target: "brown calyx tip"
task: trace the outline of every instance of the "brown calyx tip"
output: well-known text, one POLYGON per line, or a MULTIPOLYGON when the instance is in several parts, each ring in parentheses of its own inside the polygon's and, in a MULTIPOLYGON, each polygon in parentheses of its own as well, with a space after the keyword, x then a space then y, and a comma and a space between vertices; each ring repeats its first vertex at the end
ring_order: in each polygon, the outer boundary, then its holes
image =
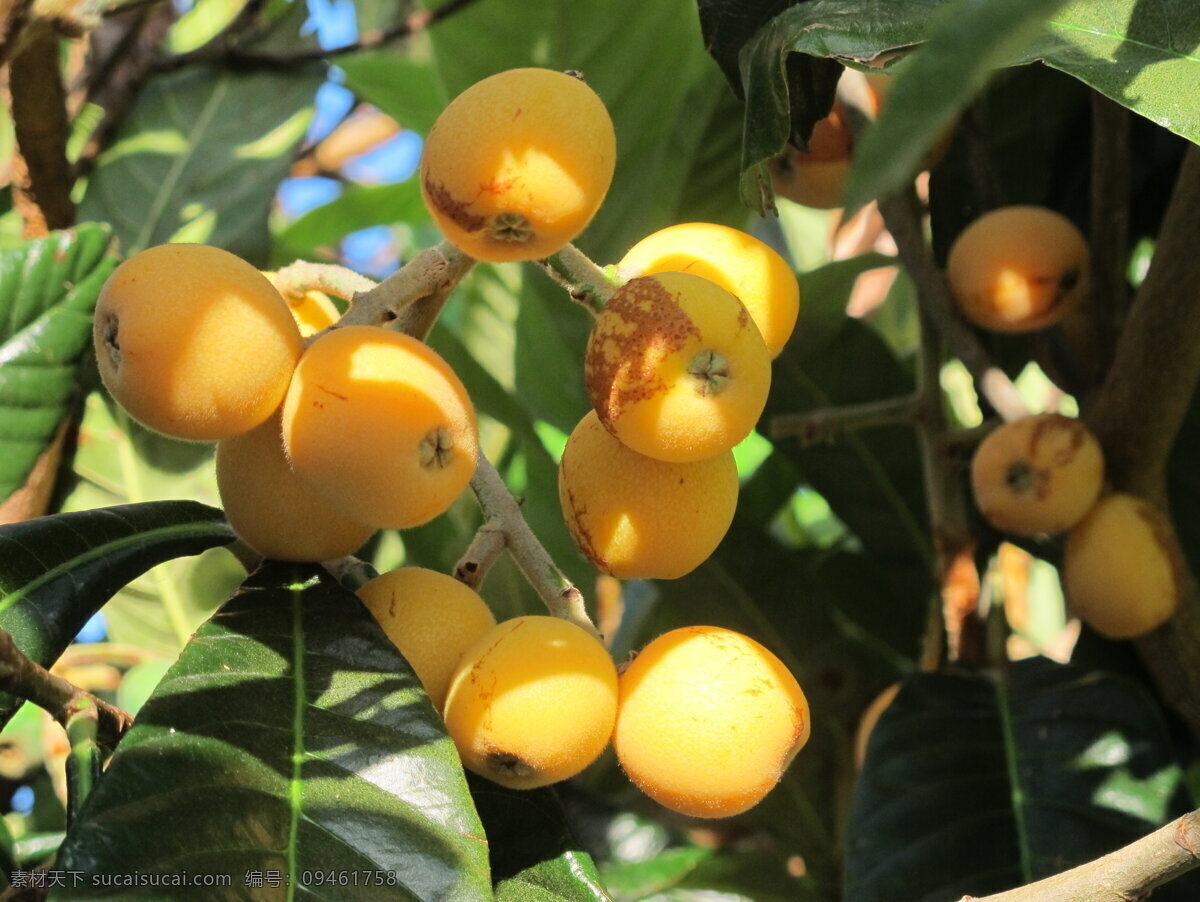
POLYGON ((104 348, 114 368, 119 368, 121 363, 121 351, 119 339, 119 318, 113 313, 109 313, 104 316, 101 326, 101 337, 104 348))
POLYGON ((506 244, 526 244, 535 239, 536 233, 530 222, 523 214, 512 212, 504 212, 493 217, 487 225, 488 236, 493 240, 506 244))
POLYGON ((1023 494, 1033 490, 1037 485, 1037 475, 1035 470, 1028 461, 1020 460, 1010 464, 1005 472, 1005 485, 1014 493, 1023 494))
POLYGON ((730 367, 727 359, 717 351, 706 349, 695 356, 689 364, 687 370, 688 374, 693 377, 695 390, 701 396, 706 397, 718 394, 728 385, 730 378, 730 367))
POLYGON ((531 765, 515 754, 500 750, 492 750, 487 753, 485 760, 488 769, 509 777, 528 777, 536 773, 536 769, 531 765))
POLYGON ((425 435, 418 447, 420 465, 424 468, 441 468, 449 465, 454 452, 453 438, 449 430, 444 427, 439 426, 425 435))

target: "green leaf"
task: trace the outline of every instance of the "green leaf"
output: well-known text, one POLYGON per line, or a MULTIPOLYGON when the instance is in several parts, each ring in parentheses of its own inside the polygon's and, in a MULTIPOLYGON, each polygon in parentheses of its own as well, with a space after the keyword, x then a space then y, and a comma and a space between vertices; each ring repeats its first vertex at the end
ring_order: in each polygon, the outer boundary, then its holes
MULTIPOLYGON (((76 482, 63 503, 64 510, 88 510, 119 504, 186 499, 217 507, 220 503, 215 481, 212 443, 184 443, 153 433, 129 419, 124 410, 98 391, 88 397, 73 463, 76 482)), ((173 660, 194 629, 225 600, 245 575, 243 567, 222 548, 192 558, 168 561, 140 576, 119 591, 105 609, 106 624, 112 641, 131 643, 173 660)))
MULTIPOLYGON (((925 674, 909 677, 872 732, 847 827, 846 896, 861 902, 948 899, 968 894, 981 896, 1032 881, 1093 859, 1152 831, 1181 810, 1182 774, 1174 756, 1167 727, 1153 699, 1136 684, 1114 677, 1034 659, 1013 664, 1009 677, 961 673, 925 674)), ((1198 886, 1193 875, 1158 891, 1174 900, 1195 898, 1198 886)))
MULTIPOLYGON (((270 564, 259 571, 196 635, 143 708, 67 838, 55 866, 92 876, 106 874, 222 874, 232 876, 231 889, 205 897, 234 899, 262 893, 247 888, 248 875, 276 872, 288 890, 265 890, 269 898, 442 900, 491 898, 486 844, 453 745, 411 670, 354 595, 314 568, 270 564)), ((194 888, 159 889, 159 899, 195 899, 194 888)), ((88 898, 86 886, 53 898, 88 898)))
MULTIPOLYGON (((116 592, 134 578, 160 562, 231 542, 234 536, 220 511, 199 504, 181 501, 128 505, 39 518, 0 528, 0 627, 11 633, 19 649, 45 668, 53 664, 85 623, 116 592)), ((5 693, 0 696, 0 723, 7 722, 21 702, 5 693)))
POLYGON ((302 139, 312 114, 312 100, 321 80, 320 67, 243 74, 197 67, 152 79, 92 175, 80 208, 80 215, 112 223, 126 253, 175 240, 217 245, 259 265, 266 263, 268 253, 268 216, 277 186, 290 169, 294 149, 302 139))
POLYGON ((379 186, 350 186, 336 199, 305 214, 281 230, 277 238, 278 246, 273 249, 273 256, 282 265, 297 259, 319 258, 321 250, 334 246, 352 232, 374 226, 399 222, 414 223, 428 219, 417 180, 413 178, 399 183, 379 186))
POLYGON ((489 838, 491 867, 497 902, 611 902, 589 854, 581 849, 566 820, 556 790, 549 788, 526 791, 511 790, 470 774, 468 780, 477 810, 489 838))
POLYGON ((38 459, 55 437, 77 389, 77 368, 91 344, 92 312, 101 286, 118 261, 113 253, 110 231, 102 225, 88 224, 29 242, 18 248, 0 250, 0 503, 24 484, 38 459))
POLYGON ((878 119, 855 147, 854 164, 844 192, 847 208, 858 208, 873 198, 892 194, 912 179, 933 144, 985 83, 992 70, 1004 65, 1028 46, 1041 33, 1044 21, 1065 4, 1066 0, 1007 0, 1003 4, 978 0, 952 0, 930 24, 927 42, 907 63, 894 80, 878 119))
MULTIPOLYGON (((897 60, 918 47, 911 62, 916 71, 911 86, 901 88, 894 124, 887 127, 893 141, 884 136, 859 177, 876 179, 875 165, 885 165, 892 186, 902 159, 907 172, 938 136, 937 124, 947 122, 954 109, 962 107, 984 74, 977 63, 993 68, 1041 61, 1076 78, 1128 108, 1195 143, 1200 141, 1200 74, 1196 8, 1189 0, 1167 0, 1153 5, 1132 0, 1074 0, 1053 13, 1040 30, 1030 32, 1030 25, 1054 0, 995 3, 961 0, 963 15, 947 23, 947 36, 926 47, 918 46, 931 39, 947 0, 916 0, 904 3, 880 3, 875 0, 815 0, 790 7, 761 29, 743 50, 742 62, 747 91, 743 179, 752 179, 758 166, 781 150, 794 126, 784 62, 793 53, 829 58, 854 66, 898 66, 897 60), (996 31, 956 30, 968 12, 994 21, 996 31), (960 84, 944 67, 951 65, 969 80, 960 84), (917 63, 927 49, 934 58, 927 63, 917 63), (948 47, 951 32, 958 35, 959 44, 948 47)), ((904 61, 896 84, 906 80, 904 61)), ((860 198, 872 186, 858 188, 860 198)))

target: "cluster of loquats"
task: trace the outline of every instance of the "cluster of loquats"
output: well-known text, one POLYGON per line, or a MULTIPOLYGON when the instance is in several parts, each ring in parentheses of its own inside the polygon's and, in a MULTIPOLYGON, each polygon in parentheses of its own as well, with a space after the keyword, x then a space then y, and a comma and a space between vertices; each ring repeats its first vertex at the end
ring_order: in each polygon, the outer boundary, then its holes
MULTIPOLYGON (((996 428, 979 446, 971 464, 971 485, 981 515, 999 531, 1026 539, 1066 533, 1062 570, 1065 595, 1074 613, 1099 633, 1110 638, 1127 639, 1145 635, 1164 623, 1178 607, 1183 589, 1181 554, 1171 525, 1165 517, 1142 499, 1122 492, 1105 492, 1105 462, 1099 441, 1080 420, 1054 413, 1025 416, 996 428)), ((1088 285, 1089 251, 1085 239, 1072 222, 1053 210, 1030 206, 1010 206, 991 211, 969 225, 950 248, 946 278, 962 316, 981 328, 1004 333, 1028 333, 1063 322, 1083 305, 1088 285)))
MULTIPOLYGON (((218 489, 229 521, 243 542, 266 558, 317 563, 354 553, 377 530, 421 525, 445 512, 471 481, 479 459, 475 414, 464 386, 450 367, 421 340, 385 326, 339 323, 336 307, 317 291, 287 302, 267 275, 217 247, 177 244, 143 250, 118 267, 100 294, 93 333, 103 381, 117 402, 146 427, 182 440, 215 441, 218 489)), ((752 806, 774 786, 809 734, 809 708, 797 681, 772 653, 743 635, 714 627, 689 627, 657 638, 620 676, 607 648, 588 627, 559 616, 522 616, 499 623, 476 590, 454 577, 410 565, 381 575, 358 588, 358 596, 413 669, 455 743, 465 767, 509 788, 538 788, 579 774, 612 742, 632 781, 661 804, 702 818, 732 815, 752 806)), ((759 240, 724 226, 692 222, 656 233, 632 249, 617 267, 622 283, 596 317, 584 364, 593 409, 569 439, 560 470, 560 491, 570 532, 597 567, 619 577, 678 577, 696 568, 717 546, 732 520, 739 482, 731 448, 751 432, 765 404, 772 360, 792 332, 799 306, 799 288, 787 262, 759 240)), ((450 244, 477 262, 539 261, 564 249, 591 220, 607 192, 615 164, 616 135, 601 99, 574 74, 528 68, 501 72, 470 87, 444 109, 427 138, 419 175, 425 203, 450 244)))

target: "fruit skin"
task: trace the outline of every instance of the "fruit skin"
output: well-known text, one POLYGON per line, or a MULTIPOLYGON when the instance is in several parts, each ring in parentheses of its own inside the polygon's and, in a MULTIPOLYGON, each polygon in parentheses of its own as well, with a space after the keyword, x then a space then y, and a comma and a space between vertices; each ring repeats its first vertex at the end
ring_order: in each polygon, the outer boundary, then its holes
POLYGON ((746 307, 773 357, 778 355, 793 331, 800 307, 800 291, 795 275, 786 260, 764 242, 739 230, 713 223, 692 222, 670 226, 645 237, 631 248, 618 264, 618 274, 625 278, 672 271, 687 272, 706 278, 737 296, 746 307))
POLYGON ((279 412, 267 421, 249 432, 219 441, 216 450, 216 473, 218 488, 227 519, 244 542, 264 557, 283 561, 316 562, 345 556, 359 549, 375 531, 373 527, 346 516, 329 505, 292 471, 283 449, 279 412))
POLYGON ((1063 587, 1071 610, 1099 634, 1114 639, 1132 639, 1151 632, 1172 616, 1180 604, 1184 583, 1183 559, 1173 529, 1165 517, 1147 503, 1131 494, 1115 493, 1100 500, 1091 511, 1068 535, 1063 558, 1063 587))
POLYGON ((990 211, 971 223, 954 242, 948 255, 946 272, 951 291, 963 315, 978 326, 994 331, 1016 333, 1033 331, 1053 325, 1084 299, 1088 289, 1090 255, 1085 238, 1070 220, 1044 207, 1017 205, 990 211))
POLYGON ((622 767, 638 788, 667 808, 694 817, 725 817, 739 814, 756 804, 773 788, 811 733, 808 700, 794 677, 774 654, 747 636, 714 626, 691 626, 667 632, 646 646, 621 675, 619 710, 612 742, 622 767))
POLYGON ((842 191, 851 167, 853 138, 844 118, 840 101, 836 102, 828 116, 816 122, 809 139, 807 152, 791 145, 768 163, 774 194, 814 209, 834 209, 842 206, 842 191))
POLYGON ((985 519, 1000 531, 1027 537, 1064 532, 1084 517, 1099 498, 1104 483, 1104 458, 1099 442, 1079 419, 1048 413, 1029 416, 1005 424, 992 431, 978 447, 971 466, 971 480, 976 503, 985 519))
POLYGON ((562 619, 545 616, 524 616, 503 622, 480 638, 464 655, 451 681, 444 712, 446 726, 467 769, 512 789, 532 789, 573 777, 596 759, 608 744, 617 712, 617 672, 605 648, 582 628, 562 619))
POLYGON ((444 705, 451 678, 466 650, 497 624, 492 612, 480 595, 457 579, 439 572, 419 567, 404 567, 380 575, 358 588, 357 594, 391 640, 412 667, 434 706, 440 711, 444 705))
POLYGON ((183 440, 212 441, 244 433, 264 422, 281 403, 302 347, 302 339, 286 303, 270 283, 255 267, 222 249, 197 244, 169 244, 149 248, 125 260, 106 281, 97 300, 93 324, 93 337, 101 379, 113 397, 135 420, 160 433, 183 440))
POLYGON ((671 463, 648 458, 624 446, 604 428, 593 410, 574 429, 566 444, 559 470, 559 498, 569 531, 585 556, 601 571, 621 579, 678 578, 692 571, 712 554, 730 527, 737 502, 739 482, 732 450, 699 462, 671 463))
POLYGON ((670 462, 700 461, 729 450, 751 432, 765 405, 771 379, 771 357, 747 310, 735 296, 709 280, 687 273, 671 272, 632 279, 614 293, 594 322, 585 353, 584 367, 587 393, 602 423, 625 445, 647 456, 670 462))
POLYGON ((448 241, 473 258, 492 262, 540 259, 555 253, 582 231, 598 209, 611 183, 616 160, 616 139, 611 119, 601 99, 580 78, 547 69, 523 68, 501 72, 476 83, 453 100, 439 116, 426 139, 420 170, 421 186, 426 205, 448 241))
POLYGON ((420 525, 444 512, 466 488, 474 472, 478 454, 474 409, 460 380, 436 352, 410 336, 371 326, 348 326, 324 334, 309 347, 299 361, 283 406, 282 425, 285 447, 293 470, 331 505, 350 516, 381 528, 405 528, 420 525))

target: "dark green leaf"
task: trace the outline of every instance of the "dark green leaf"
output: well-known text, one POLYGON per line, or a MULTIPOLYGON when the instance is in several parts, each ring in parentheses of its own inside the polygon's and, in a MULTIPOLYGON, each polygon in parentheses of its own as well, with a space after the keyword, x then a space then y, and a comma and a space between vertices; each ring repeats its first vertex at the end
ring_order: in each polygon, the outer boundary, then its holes
MULTIPOLYGON (((38 664, 50 667, 87 621, 119 588, 158 563, 231 542, 234 536, 220 511, 191 501, 134 504, 39 518, 0 528, 0 627, 11 633, 18 647, 38 664)), ((18 699, 0 694, 0 723, 7 722, 20 703, 18 699)))
POLYGON ((568 825, 555 790, 547 788, 530 791, 510 790, 473 775, 468 778, 475 804, 489 839, 491 867, 497 902, 603 902, 610 899, 587 852, 581 850, 568 825))
POLYGON ((847 207, 856 208, 872 199, 893 193, 912 179, 934 143, 986 81, 992 70, 1001 67, 1017 56, 1042 32, 1045 20, 1065 4, 1066 0, 1007 0, 1003 3, 982 3, 977 0, 952 0, 929 25, 927 43, 909 60, 894 79, 878 119, 855 147, 854 164, 844 192, 847 207))
MULTIPOLYGON (((1153 699, 1134 683, 1033 658, 1013 665, 1009 678, 965 673, 924 674, 908 678, 872 733, 847 828, 846 896, 861 902, 930 902, 1001 891, 1091 860, 1149 832, 1179 812, 1182 773, 1173 756, 1167 728, 1153 699)), ((1189 878, 1158 891, 1173 899, 1195 898, 1197 884, 1189 878)))
POLYGON ((392 50, 353 53, 338 62, 345 75, 347 86, 359 96, 396 120, 402 127, 426 134, 441 111, 452 98, 442 83, 435 66, 408 55, 399 56, 392 50))
MULTIPOLYGON (((485 900, 491 896, 486 844, 454 748, 412 672, 356 598, 315 568, 271 565, 262 569, 199 631, 142 710, 65 843, 56 866, 85 874, 85 883, 100 874, 225 874, 233 879, 228 890, 205 889, 205 899, 283 898, 284 890, 248 890, 246 877, 276 871, 295 898, 341 900, 485 900)), ((83 886, 54 898, 130 898, 131 891, 106 892, 83 886)), ((196 899, 193 888, 156 888, 155 899, 196 899)))
POLYGON ((45 238, 32 240, 20 248, 0 250, 0 503, 23 485, 41 454, 54 439, 77 388, 76 370, 91 344, 92 312, 101 286, 117 263, 108 228, 88 223, 70 231, 57 232, 45 238))
POLYGON ((291 166, 294 148, 303 137, 312 112, 313 96, 322 79, 320 67, 244 74, 193 67, 151 81, 91 177, 80 210, 81 215, 112 223, 126 254, 169 241, 196 242, 220 246, 256 264, 266 264, 268 248, 267 220, 277 187, 291 166))
MULTIPOLYGON (((991 34, 972 30, 957 46, 965 56, 959 60, 978 88, 983 72, 976 67, 975 53, 990 68, 1041 61, 1078 79, 1121 104, 1195 143, 1200 139, 1200 15, 1191 0, 1167 0, 1153 4, 1130 0, 1073 0, 1051 16, 1041 29, 1031 33, 1027 26, 1051 1, 1024 0, 1019 4, 970 4, 973 14, 1002 17, 1013 27, 991 34)), ((753 179, 758 165, 781 150, 794 127, 783 62, 790 53, 832 58, 851 65, 895 66, 894 60, 931 38, 946 0, 914 0, 904 3, 880 3, 875 0, 814 0, 788 8, 766 25, 745 48, 742 62, 747 91, 743 180, 753 179)), ((958 55, 953 47, 943 50, 949 57, 918 66, 916 80, 927 65, 935 69, 936 92, 915 95, 916 85, 902 91, 894 144, 881 139, 889 159, 904 158, 907 171, 940 134, 931 124, 942 123, 969 98, 940 64, 958 55)), ((876 170, 869 162, 863 172, 876 170)))

